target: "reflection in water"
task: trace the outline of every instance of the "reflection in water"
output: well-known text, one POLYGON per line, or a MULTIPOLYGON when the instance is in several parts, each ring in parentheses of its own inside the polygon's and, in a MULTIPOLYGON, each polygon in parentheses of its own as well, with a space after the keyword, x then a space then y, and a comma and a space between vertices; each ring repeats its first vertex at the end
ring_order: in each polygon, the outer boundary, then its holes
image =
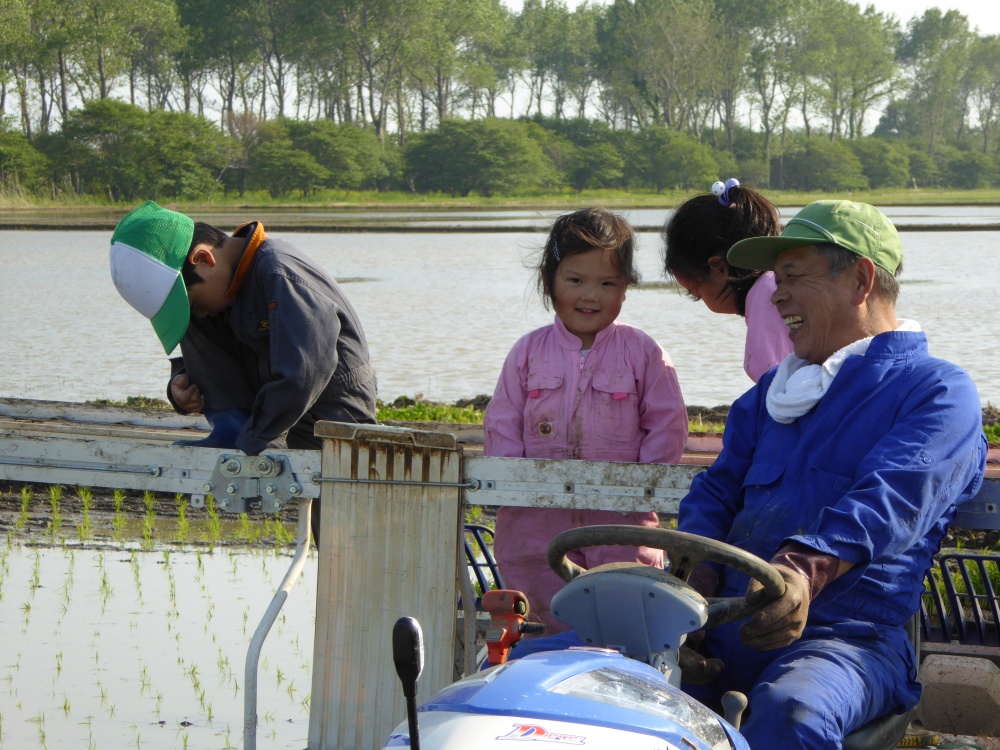
MULTIPOLYGON (((545 237, 539 233, 489 234, 303 234, 281 234, 299 245, 344 284, 367 332, 383 400, 420 393, 431 399, 454 400, 492 392, 504 358, 517 337, 551 320, 534 291, 534 279, 528 265, 545 237)), ((107 233, 1 232, 0 275, 7 281, 0 303, 0 396, 78 401, 165 393, 168 364, 148 323, 118 297, 108 276, 107 233)), ((929 335, 932 352, 960 364, 972 373, 983 401, 1000 402, 1000 350, 988 341, 984 321, 990 320, 1000 301, 992 270, 998 235, 990 232, 922 233, 903 233, 905 259, 899 314, 919 321, 929 335)), ((669 288, 630 289, 620 319, 645 329, 668 351, 676 367, 686 402, 700 405, 730 403, 752 384, 742 371, 744 322, 735 316, 715 315, 669 288)), ((639 237, 638 261, 645 280, 662 280, 659 237, 645 233, 639 237)))
MULTIPOLYGON (((0 746, 7 748, 94 748, 98 750, 243 747, 244 666, 247 644, 290 563, 289 555, 218 548, 213 552, 182 550, 81 549, 71 546, 44 548, 8 544, 0 553, 0 597, 5 615, 0 619, 0 746)), ((264 645, 258 679, 258 738, 262 747, 301 750, 307 742, 315 602, 316 557, 312 557, 264 645)))

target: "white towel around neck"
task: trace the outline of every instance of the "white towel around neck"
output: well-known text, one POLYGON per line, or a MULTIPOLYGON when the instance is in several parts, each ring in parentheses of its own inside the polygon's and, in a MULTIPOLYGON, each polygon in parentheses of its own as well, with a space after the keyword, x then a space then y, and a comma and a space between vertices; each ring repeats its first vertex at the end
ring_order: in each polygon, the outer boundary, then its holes
MULTIPOLYGON (((771 417, 779 423, 788 424, 810 411, 823 397, 846 359, 852 355, 864 355, 874 337, 869 337, 854 342, 835 352, 820 365, 811 364, 792 353, 781 362, 766 395, 766 407, 771 417)), ((897 331, 919 332, 922 327, 915 321, 900 319, 897 331)))

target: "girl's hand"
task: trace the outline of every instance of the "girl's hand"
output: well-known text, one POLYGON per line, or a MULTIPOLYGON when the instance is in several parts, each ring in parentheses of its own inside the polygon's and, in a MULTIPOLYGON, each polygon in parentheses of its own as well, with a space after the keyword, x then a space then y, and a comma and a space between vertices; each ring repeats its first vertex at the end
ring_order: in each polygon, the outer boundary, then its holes
POLYGON ((204 407, 204 399, 197 385, 191 384, 186 373, 180 373, 171 380, 170 389, 174 402, 179 408, 189 413, 201 413, 204 407))

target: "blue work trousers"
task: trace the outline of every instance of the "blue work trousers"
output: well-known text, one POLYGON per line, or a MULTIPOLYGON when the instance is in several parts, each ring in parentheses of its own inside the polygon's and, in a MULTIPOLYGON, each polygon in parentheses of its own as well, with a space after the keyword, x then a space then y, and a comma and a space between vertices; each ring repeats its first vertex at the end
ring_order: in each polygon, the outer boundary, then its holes
POLYGON ((685 691, 712 707, 718 706, 722 694, 729 689, 746 693, 749 701, 749 714, 740 730, 753 750, 840 750, 845 735, 881 716, 910 709, 919 697, 919 689, 911 679, 914 668, 912 659, 902 658, 907 644, 891 644, 881 640, 828 637, 802 638, 784 649, 758 652, 738 646, 709 650, 723 659, 726 667, 718 683, 706 686, 681 685, 685 691))

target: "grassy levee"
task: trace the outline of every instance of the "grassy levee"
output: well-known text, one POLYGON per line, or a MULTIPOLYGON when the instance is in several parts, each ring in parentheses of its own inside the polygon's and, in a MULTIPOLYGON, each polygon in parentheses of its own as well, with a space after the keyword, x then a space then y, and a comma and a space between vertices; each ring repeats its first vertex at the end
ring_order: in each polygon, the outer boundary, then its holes
MULTIPOLYGON (((215 193, 211 200, 201 201, 163 198, 160 202, 181 211, 202 212, 237 209, 250 211, 256 208, 296 210, 377 209, 508 209, 557 210, 573 206, 597 204, 620 208, 670 208, 703 191, 666 190, 662 191, 586 190, 579 192, 566 189, 551 193, 532 192, 500 196, 458 196, 442 193, 430 193, 320 190, 305 198, 273 198, 265 191, 248 192, 243 195, 215 193)), ((947 206, 1000 205, 1000 189, 958 190, 927 188, 895 188, 838 193, 787 191, 764 189, 766 196, 780 206, 800 206, 818 199, 848 197, 878 205, 913 206, 947 206)), ((126 202, 116 203, 105 197, 61 195, 57 198, 36 198, 0 190, 0 209, 19 211, 106 211, 118 215, 133 204, 126 202)))

